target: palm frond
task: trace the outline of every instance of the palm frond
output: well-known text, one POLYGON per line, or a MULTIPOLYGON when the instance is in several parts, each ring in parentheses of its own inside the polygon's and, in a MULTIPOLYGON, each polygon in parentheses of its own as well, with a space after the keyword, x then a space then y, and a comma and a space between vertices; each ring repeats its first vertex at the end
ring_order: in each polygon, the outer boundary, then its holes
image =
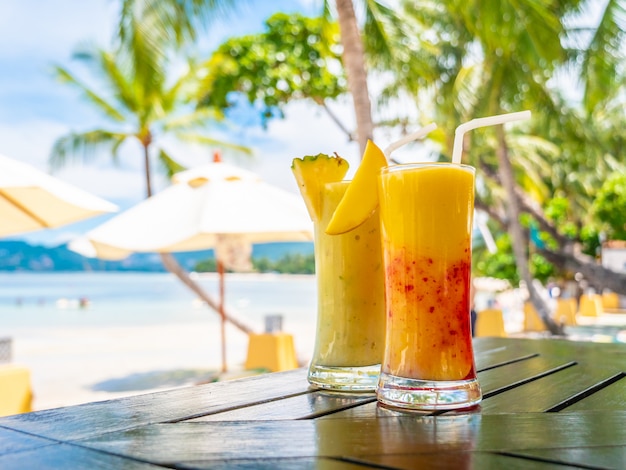
POLYGON ((198 95, 201 82, 198 71, 199 67, 194 61, 188 60, 185 70, 180 74, 169 88, 163 88, 161 95, 161 100, 164 109, 169 111, 175 108, 179 103, 195 103, 198 95))
POLYGON ((72 158, 76 160, 89 161, 98 156, 101 152, 108 151, 114 156, 116 156, 120 146, 130 135, 125 133, 117 133, 99 129, 81 133, 73 133, 60 137, 54 142, 49 159, 50 163, 53 168, 59 168, 66 164, 68 159, 72 158))
POLYGON ((139 86, 138 80, 133 81, 131 75, 121 69, 119 63, 119 57, 107 51, 101 50, 98 53, 98 61, 100 65, 100 76, 107 81, 110 91, 122 105, 135 114, 142 104, 139 100, 141 95, 138 90, 139 86))
POLYGON ((86 100, 93 104, 108 117, 116 121, 125 121, 125 116, 104 98, 85 84, 80 81, 70 72, 66 69, 60 66, 55 66, 53 72, 56 77, 61 83, 65 83, 77 89, 86 100))
POLYGON ((588 112, 592 111, 601 104, 613 97, 607 94, 607 90, 616 90, 620 88, 619 80, 623 79, 618 72, 619 68, 623 65, 626 58, 626 3, 622 0, 608 0, 599 24, 585 52, 582 66, 584 86, 584 102, 588 112))
POLYGON ((192 41, 196 39, 198 27, 205 27, 218 18, 224 18, 237 7, 246 2, 239 0, 123 0, 120 15, 118 35, 123 45, 128 45, 133 41, 139 25, 146 24, 150 25, 150 31, 145 30, 151 35, 153 45, 181 46, 188 40, 192 41))
POLYGON ((179 172, 186 170, 187 168, 174 159, 173 157, 162 148, 160 148, 158 154, 158 162, 161 171, 167 175, 168 179, 171 179, 173 175, 179 172))
POLYGON ((168 117, 163 123, 163 128, 165 131, 182 130, 189 129, 200 126, 205 126, 209 123, 213 122, 214 123, 224 120, 224 115, 222 111, 216 108, 210 107, 203 107, 183 115, 168 117))

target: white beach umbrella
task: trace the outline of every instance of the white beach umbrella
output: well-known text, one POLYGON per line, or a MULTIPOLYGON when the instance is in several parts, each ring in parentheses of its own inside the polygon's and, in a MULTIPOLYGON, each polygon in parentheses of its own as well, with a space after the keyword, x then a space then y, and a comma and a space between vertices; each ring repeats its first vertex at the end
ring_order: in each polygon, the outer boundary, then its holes
POLYGON ((313 227, 303 201, 299 196, 263 182, 260 177, 251 172, 218 161, 176 174, 173 178, 173 185, 109 220, 86 234, 86 239, 72 241, 69 248, 86 256, 108 259, 122 259, 134 252, 158 252, 165 253, 200 250, 214 248, 217 260, 220 284, 219 312, 222 319, 222 340, 223 370, 225 370, 224 324, 226 317, 224 310, 224 267, 234 270, 248 266, 252 243, 262 243, 282 241, 307 241, 313 239, 313 227))
POLYGON ((134 252, 170 252, 193 251, 219 247, 221 241, 252 243, 261 243, 283 241, 305 241, 313 239, 312 225, 303 202, 299 196, 265 183, 254 173, 220 162, 215 162, 176 174, 173 178, 173 185, 109 220, 86 234, 89 245, 80 240, 71 243, 69 247, 87 256, 109 259, 122 259, 134 252))
POLYGON ((118 210, 117 206, 47 174, 25 163, 0 155, 0 236, 7 236, 47 228, 52 228, 68 224, 91 217, 118 210))

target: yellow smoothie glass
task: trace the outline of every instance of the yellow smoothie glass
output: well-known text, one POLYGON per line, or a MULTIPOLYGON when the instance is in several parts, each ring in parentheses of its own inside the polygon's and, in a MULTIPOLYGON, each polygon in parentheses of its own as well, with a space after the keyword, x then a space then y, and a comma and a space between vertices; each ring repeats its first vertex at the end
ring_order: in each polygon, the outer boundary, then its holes
POLYGON ((378 212, 374 213, 365 223, 346 233, 339 235, 327 235, 324 230, 348 186, 348 181, 327 184, 323 187, 321 219, 315 223, 315 255, 318 290, 318 313, 314 354, 309 368, 308 379, 311 384, 319 388, 342 391, 375 391, 384 349, 385 320, 384 299, 384 278, 380 238, 380 228, 378 212))
POLYGON ((383 168, 379 180, 380 208, 386 291, 386 347, 377 392, 378 401, 388 406, 412 409, 440 410, 462 408, 477 404, 482 398, 476 374, 470 326, 471 237, 473 217, 475 169, 471 166, 448 163, 417 163, 383 168))

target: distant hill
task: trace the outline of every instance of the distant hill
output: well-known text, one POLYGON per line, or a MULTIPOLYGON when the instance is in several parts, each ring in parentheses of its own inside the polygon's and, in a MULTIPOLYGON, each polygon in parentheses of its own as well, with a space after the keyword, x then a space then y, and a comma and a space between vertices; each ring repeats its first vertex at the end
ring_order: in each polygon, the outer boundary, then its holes
MULTIPOLYGON (((121 261, 108 261, 85 257, 68 249, 66 244, 53 247, 48 247, 37 245, 31 245, 22 241, 0 241, 0 271, 36 271, 43 272, 66 271, 127 271, 160 272, 165 271, 158 254, 148 253, 134 254, 121 261)), ((295 242, 293 243, 270 243, 253 246, 252 258, 266 258, 273 261, 277 260, 289 253, 313 254, 313 242, 295 242)), ((184 269, 192 270, 199 261, 214 257, 213 250, 196 251, 196 252, 177 253, 173 254, 184 269)))

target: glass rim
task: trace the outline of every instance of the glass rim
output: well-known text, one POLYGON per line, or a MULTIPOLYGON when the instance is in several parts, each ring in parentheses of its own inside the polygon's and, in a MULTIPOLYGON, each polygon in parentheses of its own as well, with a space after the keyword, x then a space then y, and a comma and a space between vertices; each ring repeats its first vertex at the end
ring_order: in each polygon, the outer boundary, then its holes
POLYGON ((380 172, 382 174, 392 173, 405 170, 415 169, 445 167, 453 167, 462 169, 474 173, 476 172, 476 167, 466 164, 461 164, 445 161, 441 161, 439 162, 416 162, 396 164, 383 167, 380 172))

